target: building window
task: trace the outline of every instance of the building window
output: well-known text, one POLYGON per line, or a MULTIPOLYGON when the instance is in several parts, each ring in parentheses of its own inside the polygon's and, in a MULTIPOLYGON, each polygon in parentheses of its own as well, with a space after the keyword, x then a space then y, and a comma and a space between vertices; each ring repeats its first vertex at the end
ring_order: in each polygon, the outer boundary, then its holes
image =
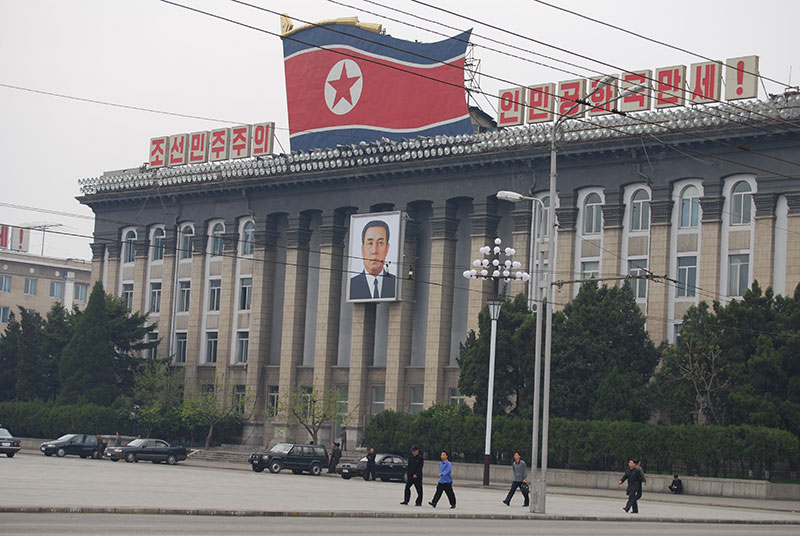
POLYGON ((130 263, 134 262, 135 258, 135 245, 136 235, 134 231, 128 231, 125 236, 124 242, 123 261, 125 263, 130 263))
POLYGON ((675 346, 678 347, 681 345, 682 340, 681 338, 682 324, 677 324, 675 325, 674 326, 674 330, 675 346))
POLYGON ((209 296, 208 311, 220 311, 221 284, 221 279, 213 279, 209 281, 209 296))
POLYGON ((88 289, 88 285, 84 284, 75 284, 74 286, 75 300, 83 302, 87 300, 88 289))
POLYGON ((343 417, 347 414, 348 410, 348 402, 349 390, 348 385, 339 385, 335 387, 337 395, 337 411, 338 415, 343 417))
MULTIPOLYGON (((629 260, 629 275, 634 276, 645 276, 648 274, 647 269, 647 259, 629 260)), ((631 279, 630 283, 635 299, 646 299, 647 295, 647 279, 631 279)))
POLYGON ((699 192, 695 186, 686 186, 681 193, 680 228, 693 228, 698 226, 699 218, 699 192))
POLYGON ((160 313, 160 306, 162 290, 162 282, 151 282, 150 286, 149 309, 150 313, 160 313))
POLYGON ((272 417, 276 416, 278 412, 279 394, 279 386, 275 385, 268 386, 267 405, 267 416, 272 417))
POLYGON ((740 254, 729 256, 729 296, 743 296, 749 285, 749 254, 740 254))
POLYGON ((249 221, 243 227, 242 239, 241 254, 244 255, 252 255, 254 251, 254 236, 255 226, 253 222, 249 221))
POLYGON ((252 282, 252 277, 240 278, 239 308, 239 310, 250 310, 251 306, 252 282))
POLYGON ((678 257, 678 278, 677 297, 694 297, 696 293, 697 263, 696 257, 693 256, 689 257, 678 257))
POLYGON ((587 196, 584 206, 584 234, 596 234, 601 232, 602 218, 601 199, 599 195, 595 193, 592 193, 587 196))
POLYGON ((127 283, 122 285, 122 298, 128 310, 132 312, 133 306, 133 283, 127 283))
POLYGON ((600 275, 599 270, 599 261, 587 261, 581 263, 581 267, 582 279, 598 279, 600 275))
POLYGON ((460 391, 456 388, 449 388, 449 403, 453 405, 465 405, 465 399, 464 395, 460 393, 460 391))
POLYGON ((302 386, 301 389, 301 394, 300 407, 303 418, 308 419, 311 414, 312 410, 313 400, 313 388, 308 386, 302 386))
POLYGON ((409 399, 409 414, 415 414, 419 413, 423 410, 424 404, 424 400, 423 396, 424 390, 422 386, 415 386, 410 388, 409 399))
POLYGON ((371 402, 370 415, 372 416, 376 415, 384 410, 385 396, 385 386, 376 386, 372 388, 372 395, 371 402))
POLYGON ((222 256, 224 247, 223 235, 224 231, 224 226, 220 223, 218 223, 213 226, 211 236, 211 256, 222 256))
POLYGON ((37 293, 38 280, 36 279, 26 278, 24 285, 24 294, 29 295, 36 295, 37 293))
POLYGON ((643 189, 639 189, 633 194, 631 202, 631 230, 636 231, 640 231, 649 229, 650 214, 649 207, 649 195, 647 191, 643 189))
POLYGON ((151 256, 153 261, 159 261, 163 260, 164 252, 164 240, 165 232, 163 228, 158 228, 154 230, 153 234, 151 250, 152 255, 151 256))
POLYGON ((215 390, 215 385, 213 384, 203 384, 201 387, 201 393, 204 395, 214 395, 216 391, 215 390))
POLYGON ((0 307, 0 323, 6 323, 8 322, 9 314, 10 312, 9 307, 5 306, 1 306, 3 307, 0 307))
POLYGON ((245 409, 246 391, 246 386, 242 384, 234 385, 233 392, 232 401, 234 409, 236 413, 243 414, 245 409))
MULTIPOLYGON (((153 360, 157 359, 157 351, 158 349, 157 344, 145 350, 145 357, 149 359, 153 359, 153 360)), ((158 340, 158 332, 149 332, 146 339, 148 343, 157 342, 158 340)))
POLYGON ((751 222, 752 204, 752 197, 750 185, 744 181, 737 182, 732 190, 731 224, 748 224, 751 222))
POLYGON ((187 347, 188 337, 186 332, 176 333, 176 346, 175 363, 186 363, 187 351, 187 347))
POLYGON ((4 292, 9 293, 11 292, 11 275, 2 275, 0 278, 0 292, 4 292))
POLYGON ((179 281, 178 306, 178 312, 188 312, 189 310, 190 303, 191 285, 191 281, 179 281))
POLYGON ((214 331, 209 331, 206 335, 206 363, 217 363, 218 339, 218 332, 214 331))
POLYGON ((182 228, 181 235, 181 244, 179 258, 182 259, 192 259, 192 241, 194 233, 193 226, 187 225, 182 228))
POLYGON ((237 341, 235 361, 237 363, 247 363, 248 358, 249 340, 249 331, 238 331, 237 334, 237 341))
POLYGON ((63 297, 63 293, 64 283, 60 281, 50 281, 50 297, 56 299, 60 299, 63 297))

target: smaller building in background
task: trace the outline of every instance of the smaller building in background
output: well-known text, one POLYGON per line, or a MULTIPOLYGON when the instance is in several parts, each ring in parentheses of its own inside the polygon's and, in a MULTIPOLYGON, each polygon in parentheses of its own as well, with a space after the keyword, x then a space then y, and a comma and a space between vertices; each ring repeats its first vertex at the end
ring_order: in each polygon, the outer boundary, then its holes
POLYGON ((4 332, 10 313, 18 311, 18 306, 38 312, 44 318, 54 303, 60 303, 67 309, 71 310, 75 306, 82 310, 86 305, 90 291, 91 263, 77 259, 61 259, 21 253, 0 251, 0 332, 4 332))

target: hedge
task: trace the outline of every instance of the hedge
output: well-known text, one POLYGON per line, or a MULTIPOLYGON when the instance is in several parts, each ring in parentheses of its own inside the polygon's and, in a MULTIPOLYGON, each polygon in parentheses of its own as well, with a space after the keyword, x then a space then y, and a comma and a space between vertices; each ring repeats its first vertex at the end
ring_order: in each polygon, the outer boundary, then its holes
MULTIPOLYGON (((751 426, 652 425, 645 423, 609 421, 582 421, 554 418, 550 422, 548 461, 550 467, 585 470, 617 471, 631 458, 641 458, 649 471, 670 473, 679 469, 681 473, 717 476, 759 476, 772 469, 777 461, 795 466, 800 460, 800 444, 797 437, 785 430, 751 426)), ((381 451, 407 453, 411 444, 420 444, 428 457, 435 459, 442 450, 450 451, 452 459, 469 462, 483 461, 485 430, 485 417, 472 414, 468 409, 457 406, 436 406, 415 415, 385 411, 372 418, 365 428, 365 444, 381 451)), ((514 451, 519 451, 523 458, 530 461, 532 424, 530 419, 498 416, 493 418, 492 443, 492 458, 495 463, 511 463, 514 451)))

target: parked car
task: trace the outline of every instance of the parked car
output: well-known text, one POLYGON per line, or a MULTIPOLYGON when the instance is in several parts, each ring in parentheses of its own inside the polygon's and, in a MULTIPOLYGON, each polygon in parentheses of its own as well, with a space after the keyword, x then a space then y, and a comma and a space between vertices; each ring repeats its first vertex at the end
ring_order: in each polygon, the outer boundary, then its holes
POLYGON ((266 452, 252 452, 248 460, 254 472, 262 472, 266 467, 273 473, 279 473, 283 468, 291 469, 294 474, 300 474, 304 472, 308 472, 316 476, 320 475, 323 469, 328 466, 328 454, 326 449, 323 445, 309 444, 301 444, 279 443, 266 452))
POLYGON ((108 447, 105 452, 105 456, 115 462, 123 459, 129 463, 138 462, 139 460, 150 461, 155 464, 163 462, 172 465, 187 459, 187 450, 183 447, 173 447, 164 440, 147 438, 137 438, 124 446, 108 447))
POLYGON ((59 457, 63 457, 67 455, 77 455, 83 458, 91 457, 98 458, 98 441, 96 436, 92 434, 66 434, 55 440, 45 442, 41 444, 40 449, 46 457, 54 454, 59 457))
MULTIPOLYGON (((379 478, 383 481, 396 480, 405 481, 407 472, 408 463, 406 459, 398 455, 387 453, 380 453, 375 455, 375 471, 374 478, 379 478)), ((367 457, 365 456, 356 462, 346 462, 340 463, 337 469, 344 479, 348 479, 359 476, 364 477, 366 473, 367 457)))
POLYGON ((0 427, 0 454, 4 453, 7 457, 12 458, 21 448, 19 440, 13 437, 13 435, 5 428, 0 427))

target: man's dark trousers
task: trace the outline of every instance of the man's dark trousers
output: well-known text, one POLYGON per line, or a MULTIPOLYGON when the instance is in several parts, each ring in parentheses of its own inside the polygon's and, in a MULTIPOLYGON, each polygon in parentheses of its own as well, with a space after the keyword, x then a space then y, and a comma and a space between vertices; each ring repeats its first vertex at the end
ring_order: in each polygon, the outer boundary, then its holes
POLYGON ((625 507, 626 511, 631 508, 632 513, 638 513, 638 501, 642 494, 642 489, 640 483, 639 486, 628 490, 627 492, 628 496, 628 500, 625 507))
POLYGON ((416 489, 417 495, 416 501, 416 505, 419 506, 422 504, 423 492, 422 482, 422 478, 420 477, 414 479, 408 479, 405 485, 404 498, 404 502, 408 503, 410 499, 412 486, 416 489))
MULTIPOLYGON (((507 495, 507 496, 503 502, 509 504, 514 495, 516 491, 523 483, 522 481, 512 481, 512 485, 510 490, 507 495)), ((524 506, 529 506, 529 495, 525 488, 521 488, 520 490, 523 495, 524 499, 524 506)))
POLYGON ((443 492, 447 495, 449 501, 451 506, 456 506, 456 498, 453 491, 453 487, 452 483, 441 483, 441 482, 437 484, 437 488, 434 496, 431 502, 434 507, 438 504, 440 498, 443 492))

